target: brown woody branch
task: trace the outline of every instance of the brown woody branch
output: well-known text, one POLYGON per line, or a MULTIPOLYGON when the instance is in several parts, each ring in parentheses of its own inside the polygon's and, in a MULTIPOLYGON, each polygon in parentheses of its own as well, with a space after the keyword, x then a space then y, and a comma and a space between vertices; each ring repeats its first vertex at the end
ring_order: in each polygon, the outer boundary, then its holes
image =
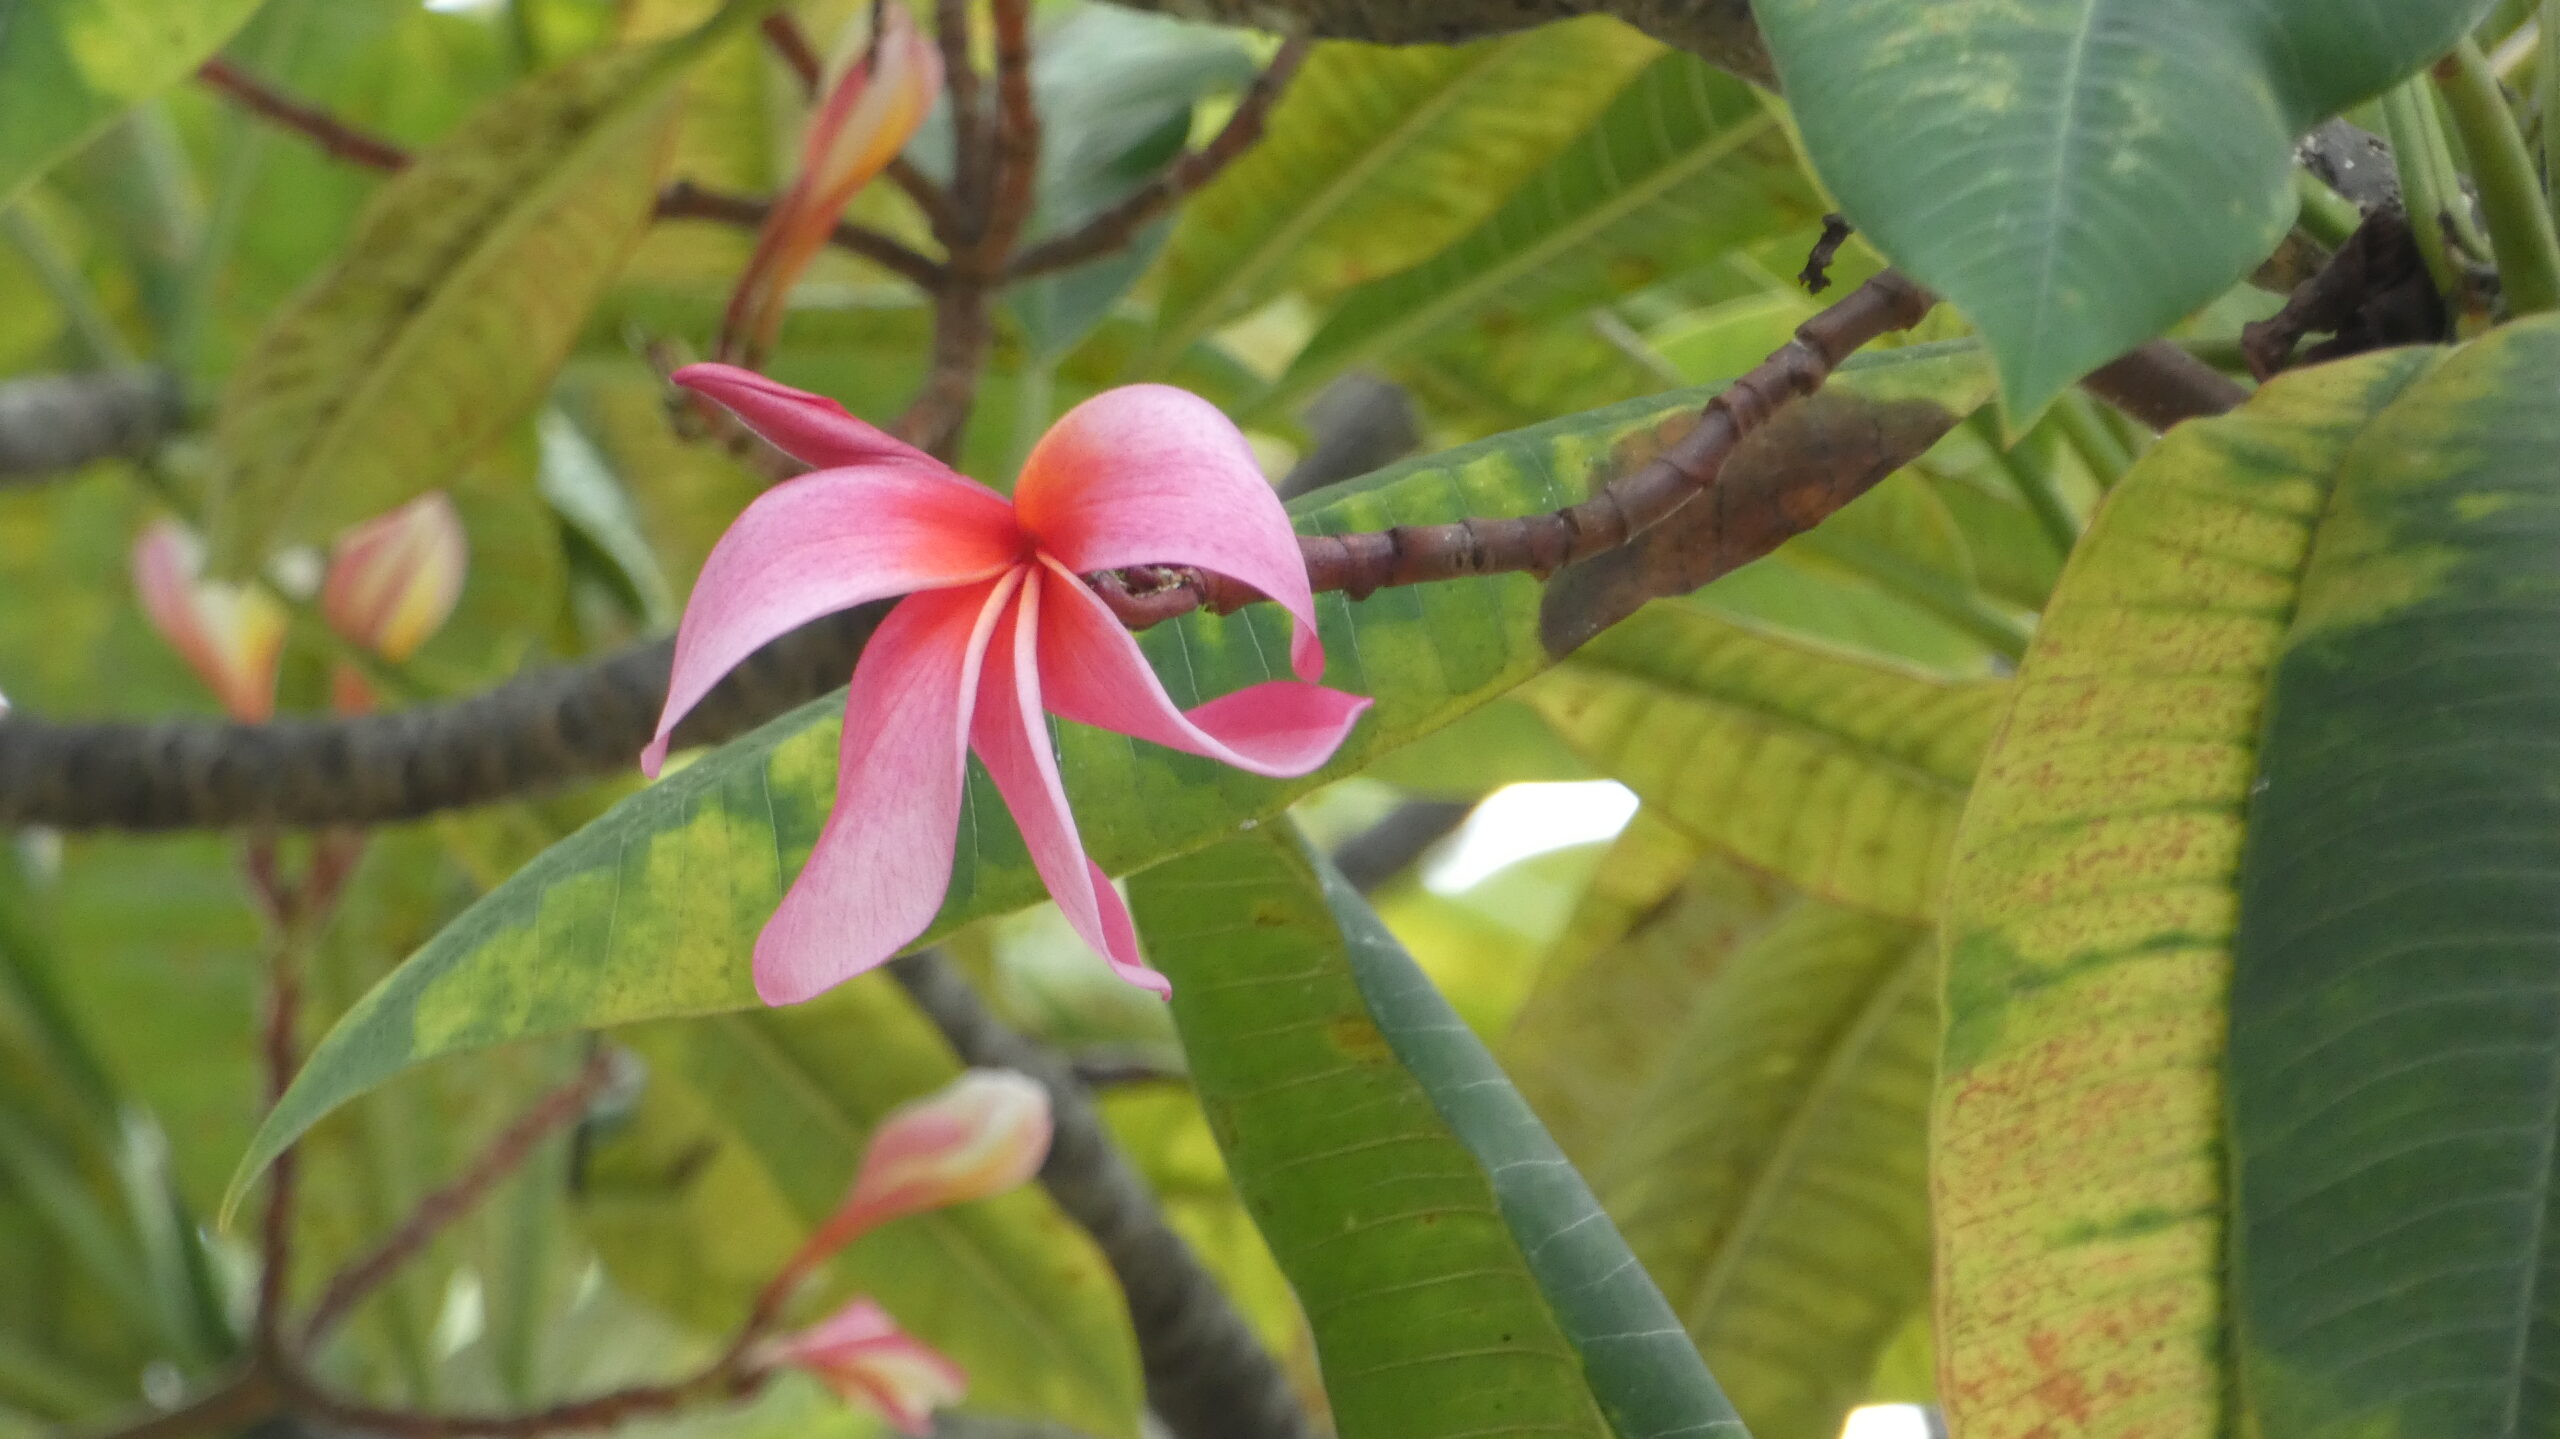
POLYGON ((759 25, 768 48, 790 69, 801 88, 804 98, 816 98, 824 81, 824 63, 795 18, 786 11, 777 11, 766 16, 759 25))
POLYGON ((1153 179, 1071 231, 1033 245, 1014 258, 1008 273, 1018 279, 1073 267, 1126 247, 1144 227, 1202 188, 1260 140, 1271 113, 1303 63, 1313 43, 1303 35, 1290 38, 1248 88, 1218 134, 1198 150, 1185 153, 1153 179))
POLYGON ((410 163, 411 156, 400 146, 347 124, 321 108, 292 99, 217 56, 201 65, 197 78, 241 106, 285 129, 297 132, 331 157, 371 168, 395 172, 410 163))
MULTIPOLYGON (((770 200, 715 191, 687 179, 669 185, 657 199, 656 218, 705 220, 746 228, 759 227, 773 206, 770 200)), ((941 287, 945 277, 945 267, 884 233, 841 220, 831 232, 830 243, 902 276, 929 292, 941 287)))
MULTIPOLYGON (((671 644, 661 640, 600 660, 537 672, 465 701, 355 718, 290 718, 254 727, 202 721, 57 725, 18 713, 0 722, 0 823, 163 830, 243 824, 384 823, 549 788, 586 776, 627 771, 653 729, 667 679, 671 644)), ((1889 274, 1852 293, 1723 398, 1663 457, 1591 501, 1553 514, 1302 540, 1317 587, 1364 596, 1380 587, 1517 570, 1540 574, 1618 542, 1676 509, 1711 483, 1733 445, 1788 396, 1816 383, 1855 344, 1915 317, 1924 295, 1889 274)), ((842 684, 881 610, 875 605, 819 621, 768 647, 729 675, 677 730, 678 744, 717 743, 842 684)), ((1115 577, 1100 586, 1129 623, 1147 625, 1200 606, 1239 604, 1251 596, 1188 571, 1173 571, 1134 587, 1115 577)), ((1829 498, 1798 503, 1783 493, 1765 499, 1785 523, 1754 523, 1726 566, 1757 556, 1828 512, 1829 498)))
MULTIPOLYGON (((1697 424, 1645 466, 1584 502, 1545 515, 1483 519, 1336 536, 1301 536, 1300 545, 1314 588, 1362 599, 1379 589, 1463 577, 1526 572, 1544 579, 1565 566, 1618 547, 1701 495, 1712 495, 1715 479, 1737 446, 1789 401, 1817 390, 1840 362, 1879 335, 1915 325, 1935 303, 1933 295, 1888 270, 1806 322, 1786 346, 1710 401, 1697 424)), ((1127 625, 1140 629, 1200 607, 1226 612, 1261 597, 1235 582, 1192 569, 1167 569, 1136 577, 1104 576, 1096 588, 1127 625)))
POLYGON ((454 1222, 474 1210, 498 1183, 518 1170, 543 1139, 582 1116, 613 1074, 610 1052, 599 1048, 587 1059, 577 1074, 539 1099, 502 1131, 461 1174, 419 1199, 403 1222, 369 1251, 331 1278, 302 1327, 300 1341, 306 1350, 318 1345, 357 1305, 454 1222))

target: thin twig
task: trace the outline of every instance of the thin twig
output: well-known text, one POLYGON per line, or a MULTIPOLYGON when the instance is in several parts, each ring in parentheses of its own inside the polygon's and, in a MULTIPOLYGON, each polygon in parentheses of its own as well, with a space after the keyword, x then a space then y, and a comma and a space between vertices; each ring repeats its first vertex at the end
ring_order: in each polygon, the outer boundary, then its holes
MULTIPOLYGON (((712 190, 688 179, 672 183, 659 197, 655 213, 659 218, 704 220, 746 228, 759 227, 772 208, 773 201, 712 190)), ((881 266, 929 291, 942 285, 945 267, 882 232, 840 220, 831 232, 831 244, 881 266)))
MULTIPOLYGON (((308 918, 303 905, 308 896, 282 878, 274 836, 266 833, 249 841, 247 860, 252 889, 265 910, 269 928, 266 1011, 261 1025, 265 1104, 272 1108, 290 1086, 297 1064, 295 1033, 300 997, 300 947, 308 918)), ((253 1312, 251 1354, 270 1358, 283 1352, 283 1320, 293 1261, 292 1226, 298 1191, 298 1153, 289 1146, 270 1168, 267 1197, 260 1228, 260 1267, 253 1312)))
POLYGON ((1151 180, 1071 231, 1027 247, 1012 262, 1007 273, 1016 278, 1026 278, 1076 266, 1128 246, 1140 230, 1188 196, 1199 191, 1260 140, 1270 116, 1311 49, 1313 42, 1301 34, 1288 40, 1246 90, 1220 132, 1198 150, 1187 152, 1151 180))
POLYGON ((544 1138, 581 1116, 612 1075, 610 1052, 599 1047, 573 1077, 545 1094, 500 1133, 462 1173, 419 1199, 402 1222, 370 1251, 346 1266, 330 1280, 302 1328, 301 1343, 306 1350, 319 1344, 358 1304, 452 1223, 478 1206, 499 1182, 519 1169, 544 1138))
POLYGON ((935 236, 942 236, 952 223, 952 214, 949 197, 942 188, 911 161, 902 155, 889 160, 882 174, 903 191, 924 217, 935 236))
POLYGON ((824 63, 795 18, 786 11, 776 11, 761 20, 761 32, 768 46, 793 74, 802 89, 804 98, 815 98, 824 82, 824 63))
POLYGON ((400 146, 347 124, 320 108, 291 99, 219 57, 205 62, 198 71, 200 81, 262 117, 300 134, 334 158, 380 170, 397 171, 410 163, 412 157, 400 146))

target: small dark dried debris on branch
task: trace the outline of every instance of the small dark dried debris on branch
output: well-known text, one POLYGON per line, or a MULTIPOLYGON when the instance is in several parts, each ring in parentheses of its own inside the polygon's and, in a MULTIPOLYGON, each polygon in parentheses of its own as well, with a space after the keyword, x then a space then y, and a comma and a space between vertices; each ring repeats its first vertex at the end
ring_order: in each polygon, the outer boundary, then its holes
POLYGON ((161 369, 38 376, 0 382, 0 489, 43 482, 104 458, 147 456, 184 423, 184 408, 176 376, 161 369))
POLYGON ((1841 214, 1833 213, 1823 216, 1823 228, 1797 278, 1808 294, 1819 295, 1825 292, 1832 284, 1829 272, 1841 248, 1854 233, 1854 229, 1841 214))
POLYGON ((2276 315, 2244 326, 2241 349, 2253 374, 2263 381, 2293 365, 2297 349, 2313 334, 2331 337, 2301 354, 2302 363, 2317 363, 2399 345, 2439 343, 2452 337, 2452 320, 2424 263, 2406 215, 2394 205, 2373 210, 2327 265, 2296 289, 2276 315))

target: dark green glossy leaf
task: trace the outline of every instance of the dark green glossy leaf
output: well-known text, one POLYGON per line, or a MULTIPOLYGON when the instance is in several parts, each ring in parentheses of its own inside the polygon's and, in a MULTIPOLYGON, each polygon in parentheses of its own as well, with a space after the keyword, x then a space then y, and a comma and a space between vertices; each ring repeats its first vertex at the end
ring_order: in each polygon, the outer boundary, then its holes
POLYGON ((1860 230, 1896 263, 1962 308, 1999 351, 2005 404, 2013 421, 2029 421, 2065 386, 2220 295, 2269 253, 2293 220, 2292 144, 2317 121, 2374 95, 2452 46, 2493 0, 2259 0, 1757 0, 1754 6, 1811 158, 1860 230))
POLYGON ((2560 1328, 2551 1297, 2560 1283, 2560 924, 2551 904, 2560 850, 2560 408, 2553 405, 2560 323, 2517 324, 2447 356, 2367 417, 2339 471, 2273 675, 2243 858, 2231 1004, 2230 1100, 2237 1165, 2237 1306, 2252 1420, 2271 1437, 2541 1434, 2560 1424, 2560 1328))

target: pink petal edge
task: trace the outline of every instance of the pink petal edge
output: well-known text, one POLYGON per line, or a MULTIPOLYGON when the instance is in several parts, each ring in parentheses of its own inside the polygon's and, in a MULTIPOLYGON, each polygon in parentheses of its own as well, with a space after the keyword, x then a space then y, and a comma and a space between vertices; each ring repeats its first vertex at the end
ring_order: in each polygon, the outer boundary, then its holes
POLYGON ((978 586, 913 595, 894 608, 865 648, 848 691, 836 799, 809 859, 762 930, 754 948, 753 974, 759 998, 775 1007, 803 1002, 889 959, 932 922, 948 885, 965 780, 966 744, 989 641, 1022 585, 1018 569, 978 586))
POLYGON ((835 400, 787 386, 749 370, 720 362, 690 364, 673 372, 668 378, 722 405, 775 446, 806 463, 819 468, 845 468, 892 462, 921 465, 950 474, 946 467, 926 453, 851 415, 835 400))
POLYGON ((1045 706, 1060 716, 1271 777, 1297 777, 1320 767, 1336 752, 1372 699, 1302 682, 1266 681, 1209 701, 1186 713, 1175 705, 1133 637, 1079 578, 1045 556, 1040 582, 1044 605, 1038 652, 1045 706))
POLYGON ((996 662, 985 670, 971 733, 972 745, 989 772, 1023 836, 1037 872, 1071 927, 1127 981, 1166 998, 1171 982, 1143 962, 1132 921, 1110 880, 1084 853, 1044 721, 1036 639, 1041 621, 1039 585, 1026 584, 997 639, 996 662))
POLYGON ((814 472, 780 484, 751 503, 715 546, 704 565, 680 623, 666 701, 655 733, 640 760, 646 774, 659 774, 673 728, 727 672, 770 641, 817 617, 888 596, 976 583, 1004 572, 1018 562, 1023 544, 1003 497, 946 470, 902 464, 814 472))
POLYGON ((1320 679, 1324 662, 1304 560, 1285 508, 1263 476, 1243 435, 1223 413, 1200 397, 1170 386, 1142 384, 1108 390, 1073 408, 1045 433, 1026 459, 1014 494, 1021 521, 1043 550, 1080 574, 1136 565, 1191 565, 1240 581, 1284 607, 1298 622, 1292 645, 1292 666, 1302 681, 1320 679))

